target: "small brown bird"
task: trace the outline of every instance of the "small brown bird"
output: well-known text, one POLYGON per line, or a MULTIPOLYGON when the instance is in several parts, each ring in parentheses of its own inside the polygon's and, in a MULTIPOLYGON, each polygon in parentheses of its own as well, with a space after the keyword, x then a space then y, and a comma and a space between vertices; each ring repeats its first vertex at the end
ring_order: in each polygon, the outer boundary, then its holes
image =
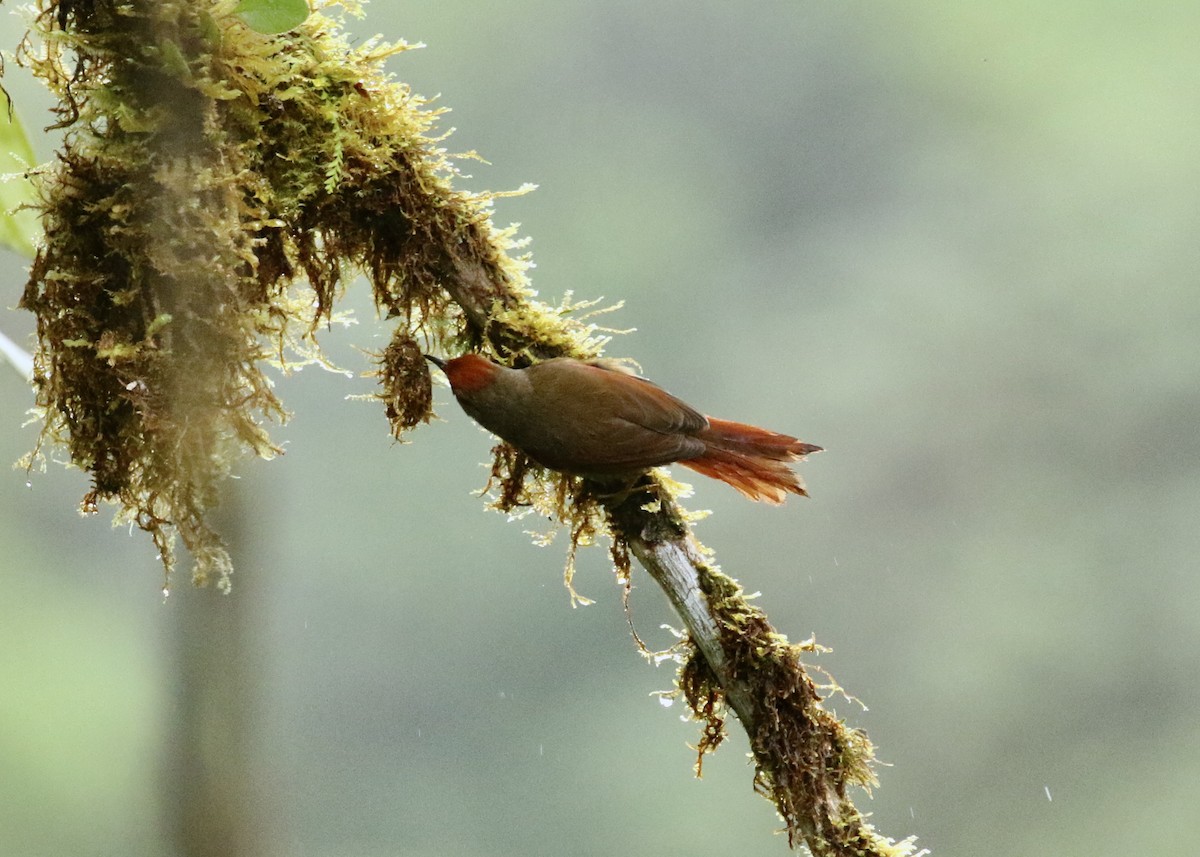
POLYGON ((707 476, 722 480, 749 498, 780 505, 788 492, 807 496, 802 480, 788 465, 821 447, 750 425, 707 417, 647 380, 602 364, 557 357, 520 370, 501 366, 471 353, 448 360, 425 356, 444 371, 461 406, 478 423, 549 469, 602 481, 629 480, 649 468, 676 462, 707 476))

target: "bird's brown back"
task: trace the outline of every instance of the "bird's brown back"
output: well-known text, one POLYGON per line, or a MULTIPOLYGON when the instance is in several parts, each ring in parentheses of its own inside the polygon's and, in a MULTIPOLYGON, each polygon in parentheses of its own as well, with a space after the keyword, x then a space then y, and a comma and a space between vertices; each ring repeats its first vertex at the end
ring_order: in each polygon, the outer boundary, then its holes
POLYGON ((568 473, 592 476, 620 475, 700 455, 705 443, 693 436, 709 424, 703 415, 649 381, 604 367, 567 358, 557 358, 522 370, 500 369, 493 383, 481 389, 457 394, 465 410, 482 425, 527 453, 541 465, 568 473))

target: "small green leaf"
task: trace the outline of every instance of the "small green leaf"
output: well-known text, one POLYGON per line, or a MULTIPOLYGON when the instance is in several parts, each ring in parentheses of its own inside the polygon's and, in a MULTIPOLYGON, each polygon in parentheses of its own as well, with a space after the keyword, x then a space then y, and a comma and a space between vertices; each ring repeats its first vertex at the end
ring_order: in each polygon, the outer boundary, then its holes
POLYGON ((3 98, 0 96, 0 243, 32 259, 35 253, 35 246, 41 235, 41 228, 35 211, 25 207, 36 203, 37 199, 32 183, 23 173, 35 164, 34 154, 24 130, 15 112, 6 110, 3 98))
POLYGON ((304 22, 309 14, 308 0, 241 0, 235 11, 250 28, 260 33, 270 35, 283 33, 295 28, 304 22))

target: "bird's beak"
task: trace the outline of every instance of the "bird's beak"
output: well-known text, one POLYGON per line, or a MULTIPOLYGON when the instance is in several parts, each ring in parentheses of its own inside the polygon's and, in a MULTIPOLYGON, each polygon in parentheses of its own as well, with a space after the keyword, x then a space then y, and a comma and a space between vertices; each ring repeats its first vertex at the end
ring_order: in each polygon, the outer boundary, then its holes
POLYGON ((424 354, 423 356, 440 369, 444 371, 446 363, 445 361, 435 356, 428 354, 424 354))

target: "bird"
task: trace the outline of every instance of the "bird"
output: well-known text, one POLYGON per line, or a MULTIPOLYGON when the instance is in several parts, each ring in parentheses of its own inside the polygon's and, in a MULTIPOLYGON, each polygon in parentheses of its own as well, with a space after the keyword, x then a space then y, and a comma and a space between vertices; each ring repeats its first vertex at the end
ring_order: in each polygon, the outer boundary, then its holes
POLYGON ((455 398, 470 418, 547 469, 604 483, 633 480, 650 468, 676 463, 728 484, 749 499, 780 505, 789 493, 807 496, 804 483, 790 465, 823 448, 797 438, 743 423, 708 417, 648 380, 617 367, 614 361, 586 361, 565 357, 551 358, 520 369, 502 366, 473 352, 449 359, 423 355, 445 373, 455 398))

